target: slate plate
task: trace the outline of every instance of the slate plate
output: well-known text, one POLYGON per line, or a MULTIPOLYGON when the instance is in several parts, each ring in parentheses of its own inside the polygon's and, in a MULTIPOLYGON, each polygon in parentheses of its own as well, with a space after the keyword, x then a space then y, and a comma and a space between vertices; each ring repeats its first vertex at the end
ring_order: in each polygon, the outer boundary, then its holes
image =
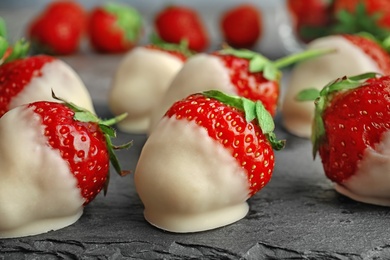
MULTIPOLYGON (((277 124, 277 137, 287 139, 287 147, 282 151, 276 152, 276 166, 271 182, 262 190, 249 200, 250 211, 245 218, 231 225, 205 232, 184 234, 178 234, 162 231, 148 224, 143 217, 143 206, 136 193, 132 175, 121 178, 114 174, 106 198, 101 194, 88 206, 80 220, 73 225, 63 229, 40 235, 22 238, 0 240, 0 259, 390 259, 390 227, 387 220, 390 215, 388 208, 373 206, 355 202, 336 193, 329 182, 325 178, 319 161, 312 161, 310 141, 289 135, 277 124)), ((146 135, 131 135, 118 132, 118 138, 114 141, 119 143, 129 140, 134 140, 134 145, 131 149, 117 153, 124 168, 134 170, 139 154, 146 139, 146 135)), ((109 116, 108 108, 98 105, 97 110, 102 117, 109 116)))

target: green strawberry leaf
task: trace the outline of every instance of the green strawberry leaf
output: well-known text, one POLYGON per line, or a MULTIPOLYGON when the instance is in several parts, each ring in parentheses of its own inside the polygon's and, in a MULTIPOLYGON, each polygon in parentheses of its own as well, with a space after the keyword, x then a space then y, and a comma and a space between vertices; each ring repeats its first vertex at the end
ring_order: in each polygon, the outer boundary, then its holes
POLYGON ((155 33, 152 33, 150 37, 150 42, 154 45, 164 50, 169 51, 179 52, 181 53, 188 58, 189 57, 193 56, 196 52, 190 49, 189 50, 188 40, 186 39, 181 40, 179 44, 174 43, 170 43, 163 40, 155 33))
POLYGON ((294 98, 298 101, 313 101, 320 96, 320 91, 318 89, 314 88, 309 88, 311 89, 305 89, 298 93, 296 97, 294 98))
POLYGON ((239 110, 244 112, 245 118, 247 122, 251 122, 256 119, 256 123, 258 124, 262 131, 265 136, 275 150, 279 150, 284 147, 285 141, 283 140, 277 140, 275 134, 273 133, 275 126, 274 121, 271 115, 265 108, 263 104, 259 101, 254 102, 250 100, 243 97, 234 96, 228 95, 224 93, 217 90, 204 91, 203 94, 204 96, 215 99, 227 105, 235 108, 239 110))
POLYGON ((20 40, 16 42, 14 46, 12 46, 12 51, 10 55, 5 59, 4 63, 8 62, 25 57, 26 57, 29 51, 30 47, 30 43, 24 39, 20 39, 20 40))
POLYGON ((104 9, 108 12, 114 15, 117 19, 117 23, 119 27, 123 30, 127 39, 133 42, 137 40, 141 32, 143 25, 142 17, 138 11, 130 6, 111 2, 104 5, 104 9))
POLYGON ((7 40, 4 37, 0 36, 0 59, 1 61, 4 56, 7 50, 9 45, 7 40))
POLYGON ((333 49, 323 49, 307 50, 300 53, 293 54, 289 56, 284 57, 275 61, 272 61, 260 54, 249 50, 243 49, 234 49, 230 47, 226 47, 218 52, 223 55, 231 55, 239 58, 248 59, 249 61, 249 70, 251 73, 262 72, 264 77, 268 80, 277 80, 281 77, 281 73, 280 69, 294 64, 302 61, 318 57, 336 51, 333 49))
POLYGON ((6 25, 5 21, 1 16, 0 18, 0 36, 6 39, 8 38, 7 26, 6 25))

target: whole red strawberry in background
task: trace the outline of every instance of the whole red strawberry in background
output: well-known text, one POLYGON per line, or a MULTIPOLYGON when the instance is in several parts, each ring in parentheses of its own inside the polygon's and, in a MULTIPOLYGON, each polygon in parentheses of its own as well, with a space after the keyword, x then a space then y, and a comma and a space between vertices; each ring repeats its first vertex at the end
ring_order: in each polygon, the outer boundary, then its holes
POLYGON ((90 43, 96 51, 106 53, 117 53, 124 52, 134 47, 138 42, 143 32, 143 22, 140 13, 135 9, 127 5, 121 5, 113 3, 108 3, 102 6, 95 7, 90 14, 88 30, 90 43))
POLYGON ((292 17, 292 22, 295 28, 297 35, 302 40, 306 42, 313 40, 317 35, 312 36, 310 34, 312 30, 318 31, 317 34, 322 32, 321 28, 326 27, 331 21, 331 0, 287 0, 286 3, 288 9, 292 17), (309 29, 313 29, 308 32, 306 31, 309 29))
POLYGON ((246 49, 236 49, 227 47, 210 54, 201 53, 193 56, 187 60, 182 69, 178 72, 161 101, 155 108, 152 114, 151 123, 149 132, 152 132, 155 126, 161 118, 166 110, 175 102, 191 94, 213 89, 222 91, 229 94, 241 96, 254 101, 260 100, 273 117, 276 115, 279 96, 280 92, 279 88, 281 76, 281 69, 300 61, 324 55, 332 51, 331 49, 319 49, 312 51, 297 53, 272 61, 260 54, 246 49))
POLYGON ((378 26, 383 27, 390 30, 390 2, 386 0, 334 0, 334 4, 333 11, 336 15, 342 11, 350 12, 352 15, 356 15, 356 12, 359 12, 359 4, 364 8, 367 15, 366 19, 369 19, 369 16, 373 17, 376 16, 374 19, 376 20, 378 26))
POLYGON ((247 99, 235 96, 230 96, 218 91, 208 91, 203 93, 193 94, 173 104, 147 140, 142 150, 135 172, 135 183, 137 191, 145 207, 144 215, 147 221, 159 228, 173 232, 194 232, 207 230, 230 224, 244 217, 248 211, 246 200, 264 187, 270 180, 274 167, 275 160, 273 149, 282 149, 285 141, 278 141, 273 133, 274 125, 273 118, 265 108, 260 101, 254 102, 247 99))
POLYGON ((371 73, 349 77, 345 77, 334 80, 327 85, 320 91, 314 89, 302 91, 299 96, 301 100, 315 100, 315 114, 312 137, 314 157, 318 150, 326 176, 335 183, 337 191, 355 200, 379 205, 390 206, 390 185, 389 181, 390 163, 390 152, 389 148, 390 138, 390 99, 390 77, 371 73))
POLYGON ((113 149, 125 148, 129 147, 131 143, 118 147, 111 144, 111 138, 115 136, 115 132, 110 126, 121 118, 105 121, 101 120, 91 113, 69 103, 62 103, 58 102, 40 101, 19 106, 7 112, 0 120, 0 175, 2 179, 0 186, 0 210, 2 218, 0 225, 0 237, 13 237, 33 235, 59 229, 72 224, 82 215, 84 207, 93 200, 102 189, 107 189, 109 177, 110 159, 117 172, 122 175, 127 172, 122 171, 113 149))
POLYGON ((262 11, 254 5, 248 4, 240 4, 229 9, 225 11, 222 15, 220 21, 220 26, 222 34, 222 38, 227 43, 234 48, 249 48, 253 47, 256 42, 260 39, 262 32, 262 18, 262 11))
POLYGON ((189 7, 175 5, 171 5, 159 11, 155 16, 154 23, 154 27, 157 34, 163 41, 179 44, 182 40, 187 40, 189 49, 200 52, 203 51, 209 47, 209 33, 197 11, 189 7))
POLYGON ((67 0, 60 0, 58 1, 54 1, 47 5, 45 9, 35 18, 29 23, 27 34, 32 43, 32 48, 35 53, 43 53, 55 55, 67 55, 75 53, 78 49, 86 28, 87 16, 86 12, 83 7, 75 1, 67 0))

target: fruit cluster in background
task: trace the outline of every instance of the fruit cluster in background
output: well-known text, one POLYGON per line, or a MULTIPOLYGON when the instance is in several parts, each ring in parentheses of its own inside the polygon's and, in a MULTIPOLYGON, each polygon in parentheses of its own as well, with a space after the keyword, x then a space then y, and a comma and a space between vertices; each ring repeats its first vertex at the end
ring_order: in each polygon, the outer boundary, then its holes
POLYGON ((274 14, 260 4, 252 2, 238 3, 231 2, 217 13, 213 14, 212 24, 207 24, 205 15, 197 8, 188 4, 181 3, 167 4, 152 14, 145 14, 133 6, 131 2, 125 3, 105 2, 88 8, 76 1, 56 1, 48 4, 30 21, 26 30, 26 37, 32 40, 34 52, 61 55, 68 55, 78 52, 83 39, 88 39, 89 45, 94 51, 106 53, 117 53, 124 52, 139 44, 156 41, 156 37, 165 42, 178 43, 185 39, 192 50, 200 52, 220 47, 224 43, 236 48, 258 49, 258 44, 266 36, 277 30, 275 22, 267 20, 272 15, 281 15, 288 20, 292 35, 299 44, 307 43, 314 39, 332 34, 365 32, 385 45, 390 29, 390 2, 383 0, 287 0, 282 2, 274 8, 280 8, 274 14), (215 43, 215 33, 219 42, 215 43), (149 24, 145 24, 147 15, 149 24))

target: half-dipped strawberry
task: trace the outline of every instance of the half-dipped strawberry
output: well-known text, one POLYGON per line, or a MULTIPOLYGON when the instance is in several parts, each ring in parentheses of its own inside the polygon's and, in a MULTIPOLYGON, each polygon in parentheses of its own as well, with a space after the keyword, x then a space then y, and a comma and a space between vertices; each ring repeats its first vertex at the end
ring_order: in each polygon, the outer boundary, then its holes
POLYGON ((108 99, 110 109, 116 116, 125 113, 129 114, 126 118, 117 124, 118 128, 125 132, 146 133, 150 126, 150 119, 153 109, 158 105, 165 93, 174 77, 182 67, 187 58, 192 54, 185 45, 169 44, 171 43, 157 44, 156 43, 134 48, 125 55, 117 68, 111 84, 108 99))
POLYGON ((196 232, 215 228, 230 224, 244 217, 248 211, 246 200, 264 187, 270 180, 274 167, 274 149, 281 149, 284 145, 284 141, 277 141, 273 132, 274 126, 273 118, 260 101, 254 102, 244 98, 233 96, 229 96, 218 91, 208 91, 201 94, 193 94, 182 100, 175 102, 159 123, 146 142, 142 150, 135 172, 135 183, 137 191, 145 207, 144 215, 147 221, 162 229, 174 232, 196 232))
POLYGON ((88 29, 89 38, 92 46, 97 52, 112 53, 118 53, 127 51, 135 46, 141 38, 143 30, 143 24, 141 15, 138 11, 130 6, 112 3, 108 3, 102 6, 98 6, 93 9, 90 15, 88 29))
POLYGON ((321 158, 326 176, 335 183, 337 191, 357 201, 379 205, 390 206, 390 108, 390 76, 380 76, 374 73, 368 73, 356 76, 339 78, 326 85, 320 92, 316 89, 307 90, 300 93, 300 99, 305 100, 315 99, 315 114, 312 138, 314 156, 318 151, 321 158))
POLYGON ((301 137, 309 138, 311 134, 311 125, 314 115, 314 105, 309 102, 304 103, 296 100, 296 95, 302 90, 308 88, 313 88, 322 89, 325 84, 332 80, 346 75, 349 76, 370 72, 375 72, 383 74, 390 74, 390 57, 386 52, 379 44, 372 40, 358 35, 334 35, 317 39, 307 45, 308 50, 331 48, 336 50, 334 53, 302 62, 293 68, 286 82, 286 90, 281 108, 283 119, 283 124, 289 132, 301 137))
POLYGON ((60 59, 51 56, 45 55, 26 56, 28 49, 28 43, 19 40, 13 47, 8 47, 7 51, 2 51, 7 44, 0 46, 0 54, 5 53, 1 61, 3 63, 0 67, 0 117, 10 109, 20 105, 37 101, 44 100, 55 101, 51 94, 52 90, 60 96, 72 102, 93 112, 94 110, 92 99, 87 89, 82 81, 75 71, 70 66, 60 59))
POLYGON ((331 50, 317 50, 299 53, 276 60, 272 61, 260 54, 249 50, 243 49, 225 48, 207 55, 204 53, 195 55, 187 60, 183 67, 175 77, 169 87, 165 95, 158 106, 153 110, 150 132, 162 116, 164 112, 176 101, 181 99, 191 94, 201 92, 207 90, 216 89, 227 93, 244 97, 254 101, 260 100, 273 117, 276 113, 280 91, 279 88, 281 76, 281 68, 285 67, 299 61, 323 55, 331 50))
MULTIPOLYGON (((62 228, 75 222, 82 215, 84 206, 91 202, 101 190, 107 187, 109 177, 110 159, 118 173, 123 174, 113 150, 115 148, 112 144, 110 138, 115 136, 115 131, 109 126, 118 120, 102 121, 89 112, 73 105, 56 102, 44 101, 39 101, 19 106, 9 111, 0 118, 0 214, 0 237, 17 237, 38 234, 62 228)), ((129 143, 122 147, 129 147, 129 143)))

